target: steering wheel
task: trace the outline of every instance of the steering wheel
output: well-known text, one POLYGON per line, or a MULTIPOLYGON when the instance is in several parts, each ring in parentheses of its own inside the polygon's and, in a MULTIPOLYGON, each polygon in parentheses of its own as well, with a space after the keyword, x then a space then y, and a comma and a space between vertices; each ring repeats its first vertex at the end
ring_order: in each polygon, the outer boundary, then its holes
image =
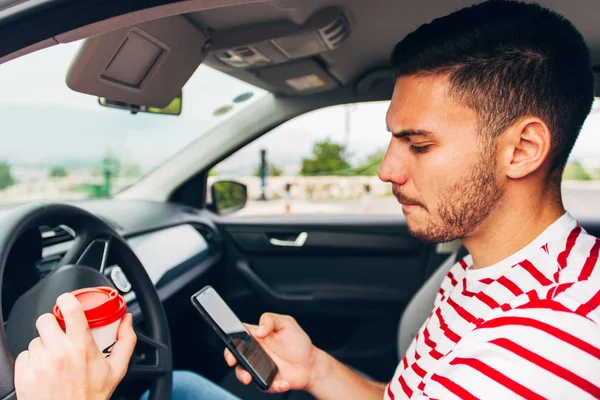
POLYGON ((55 226, 63 224, 73 229, 76 235, 72 246, 61 260, 59 267, 18 298, 13 307, 8 320, 0 331, 0 400, 16 400, 14 385, 14 357, 28 348, 29 342, 38 335, 34 324, 40 315, 50 312, 60 294, 81 288, 96 286, 114 286, 102 273, 109 248, 130 281, 143 316, 147 335, 137 332, 138 342, 125 379, 138 379, 150 381, 150 400, 167 399, 171 398, 172 380, 172 353, 168 325, 165 313, 155 288, 142 264, 129 246, 119 234, 104 221, 92 214, 75 206, 64 204, 34 204, 23 206, 0 216, 0 302, 2 282, 8 256, 17 239, 26 232, 42 225, 55 226), (92 246, 103 245, 101 268, 93 268, 79 264, 92 246))

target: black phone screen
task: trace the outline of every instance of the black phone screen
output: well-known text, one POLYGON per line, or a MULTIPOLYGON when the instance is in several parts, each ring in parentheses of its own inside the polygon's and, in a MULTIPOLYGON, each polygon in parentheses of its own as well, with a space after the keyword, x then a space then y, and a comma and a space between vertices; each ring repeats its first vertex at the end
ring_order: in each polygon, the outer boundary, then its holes
POLYGON ((254 338, 250 335, 242 323, 221 297, 212 287, 209 287, 195 295, 195 299, 210 317, 226 337, 228 341, 246 360, 263 381, 265 383, 269 384, 277 367, 254 338))

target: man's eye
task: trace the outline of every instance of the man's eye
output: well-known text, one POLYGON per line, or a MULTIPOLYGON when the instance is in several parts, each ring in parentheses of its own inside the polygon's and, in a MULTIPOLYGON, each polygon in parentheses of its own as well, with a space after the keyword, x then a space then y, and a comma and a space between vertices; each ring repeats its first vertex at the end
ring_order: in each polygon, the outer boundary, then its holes
POLYGON ((415 152, 416 153, 423 153, 427 151, 430 146, 430 145, 419 146, 411 145, 410 146, 411 151, 415 152))

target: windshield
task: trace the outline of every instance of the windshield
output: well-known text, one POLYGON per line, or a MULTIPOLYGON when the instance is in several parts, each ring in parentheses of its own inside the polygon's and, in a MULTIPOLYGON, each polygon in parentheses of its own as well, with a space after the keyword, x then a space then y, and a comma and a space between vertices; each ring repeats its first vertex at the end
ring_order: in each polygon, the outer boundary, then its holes
MULTIPOLYGON (((96 97, 71 91, 65 84, 65 74, 80 43, 71 43, 48 48, 0 65, 0 116, 2 123, 0 154, 0 203, 21 203, 46 200, 73 200, 94 197, 107 197, 132 184, 213 128, 269 93, 203 65, 200 66, 183 89, 183 109, 180 116, 158 115, 143 113, 133 115, 129 112, 100 106, 96 97)), ((597 98, 591 114, 584 125, 565 171, 565 182, 588 180, 591 186, 600 180, 600 142, 596 133, 600 127, 600 102, 597 98)), ((328 134, 344 127, 344 121, 334 118, 319 121, 318 130, 328 134)), ((366 121, 382 120, 384 109, 372 108, 364 117, 366 121)), ((304 133, 311 129, 305 121, 296 128, 304 133)))
POLYGON ((80 43, 72 43, 48 48, 0 65, 0 113, 2 124, 2 144, 0 148, 0 203, 19 203, 43 200, 67 200, 109 196, 130 185, 214 127, 257 100, 267 92, 203 65, 199 67, 183 89, 183 107, 181 115, 175 116, 140 113, 134 115, 127 111, 99 106, 97 97, 74 92, 65 85, 66 72, 80 43))

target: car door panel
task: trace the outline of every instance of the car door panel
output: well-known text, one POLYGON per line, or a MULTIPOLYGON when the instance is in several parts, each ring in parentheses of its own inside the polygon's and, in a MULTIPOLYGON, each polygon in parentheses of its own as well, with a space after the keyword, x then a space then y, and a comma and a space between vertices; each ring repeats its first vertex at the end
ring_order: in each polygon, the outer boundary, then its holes
POLYGON ((405 255, 418 254, 422 249, 421 243, 413 237, 407 237, 400 234, 369 232, 356 233, 333 229, 322 228, 302 230, 298 228, 282 228, 260 225, 256 227, 232 228, 226 231, 238 246, 245 251, 251 253, 267 252, 271 254, 276 253, 310 254, 319 253, 343 252, 352 254, 357 253, 374 253, 378 254, 385 253, 395 255, 405 255), (305 233, 306 240, 300 247, 294 244, 299 237, 305 233))
POLYGON ((315 218, 294 218, 293 223, 285 218, 248 219, 219 217, 217 223, 223 233, 226 249, 224 276, 219 290, 240 318, 255 323, 262 312, 271 311, 294 316, 311 337, 314 343, 345 362, 379 379, 389 379, 397 363, 396 346, 398 322, 403 309, 425 279, 429 265, 442 257, 435 252, 435 246, 423 243, 409 234, 402 216, 384 218, 355 217, 347 219, 315 218), (274 245, 271 239, 293 243, 303 231, 308 236, 300 247, 274 245))

